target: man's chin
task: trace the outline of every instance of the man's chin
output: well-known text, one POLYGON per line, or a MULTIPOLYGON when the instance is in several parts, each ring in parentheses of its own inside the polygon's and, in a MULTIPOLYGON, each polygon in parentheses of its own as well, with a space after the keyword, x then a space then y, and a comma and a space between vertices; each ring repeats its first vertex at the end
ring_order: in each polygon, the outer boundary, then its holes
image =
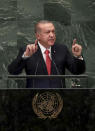
POLYGON ((49 44, 50 46, 54 45, 55 42, 54 41, 50 41, 49 44))

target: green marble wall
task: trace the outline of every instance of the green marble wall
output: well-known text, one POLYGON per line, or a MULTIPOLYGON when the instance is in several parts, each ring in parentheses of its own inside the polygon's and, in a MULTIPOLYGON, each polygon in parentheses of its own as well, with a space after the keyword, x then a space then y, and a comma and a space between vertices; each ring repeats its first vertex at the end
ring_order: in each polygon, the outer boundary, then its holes
MULTIPOLYGON (((87 68, 86 69, 86 73, 89 77, 89 81, 88 86, 90 88, 94 88, 95 86, 95 68, 94 63, 95 65, 95 59, 94 57, 95 53, 94 48, 95 50, 95 44, 94 46, 95 40, 95 1, 93 0, 46 0, 0 0, 0 57, 0 75, 3 75, 3 79, 8 73, 7 68, 8 65, 17 55, 19 48, 25 44, 31 43, 35 40, 34 29, 34 24, 39 20, 44 19, 48 19, 53 21, 56 27, 57 41, 57 42, 64 43, 71 49, 71 46, 73 38, 77 38, 78 43, 80 43, 83 47, 83 54, 86 61, 87 68)), ((1 80, 0 78, 0 87, 2 88, 6 88, 7 83, 5 79, 1 80)), ((18 83, 13 80, 10 82, 13 83, 17 88, 16 83, 18 83)))
MULTIPOLYGON (((56 27, 57 42, 64 43, 71 49, 72 42, 73 38, 77 38, 78 43, 80 43, 83 47, 83 55, 86 61, 86 67, 87 65, 86 73, 88 76, 88 86, 84 86, 87 84, 82 82, 84 85, 83 87, 95 88, 95 57, 94 59, 95 51, 94 52, 95 47, 95 0, 0 0, 0 131, 46 131, 89 131, 95 131, 95 89, 72 89, 54 90, 52 91, 57 92, 63 97, 63 108, 57 119, 45 120, 39 119, 35 114, 32 109, 32 97, 38 92, 44 91, 40 90, 12 89, 10 88, 21 88, 17 85, 19 85, 24 88, 25 86, 25 80, 19 80, 7 79, 8 72, 7 69, 8 64, 16 57, 18 52, 19 48, 25 44, 31 43, 35 40, 34 29, 34 24, 39 20, 44 19, 48 19, 53 21, 56 27), (1 78, 2 75, 2 80, 1 78)), ((68 86, 71 85, 71 81, 67 80, 68 86)))

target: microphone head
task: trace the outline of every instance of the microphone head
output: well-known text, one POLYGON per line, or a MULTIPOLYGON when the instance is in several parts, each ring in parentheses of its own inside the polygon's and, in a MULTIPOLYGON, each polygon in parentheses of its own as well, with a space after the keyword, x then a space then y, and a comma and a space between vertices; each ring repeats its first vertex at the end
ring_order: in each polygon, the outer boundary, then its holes
POLYGON ((54 49, 54 54, 56 52, 54 49))

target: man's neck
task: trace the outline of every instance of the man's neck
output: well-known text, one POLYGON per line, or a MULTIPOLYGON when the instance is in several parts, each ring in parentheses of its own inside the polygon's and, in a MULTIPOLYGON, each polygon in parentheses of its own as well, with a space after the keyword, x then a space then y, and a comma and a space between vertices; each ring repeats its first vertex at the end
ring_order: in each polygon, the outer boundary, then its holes
POLYGON ((42 43, 39 41, 38 41, 44 48, 48 49, 52 46, 50 46, 47 44, 42 43))
POLYGON ((46 49, 50 49, 52 47, 50 46, 45 46, 38 41, 38 44, 42 46, 42 47, 46 49))

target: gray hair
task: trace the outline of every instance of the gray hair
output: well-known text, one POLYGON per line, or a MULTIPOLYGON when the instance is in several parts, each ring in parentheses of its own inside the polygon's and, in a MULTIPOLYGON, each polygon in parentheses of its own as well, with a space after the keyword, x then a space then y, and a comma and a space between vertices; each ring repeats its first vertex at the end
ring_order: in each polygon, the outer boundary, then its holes
POLYGON ((46 20, 41 20, 35 24, 35 33, 39 32, 38 33, 40 32, 39 24, 44 24, 49 23, 53 24, 53 22, 46 20))

